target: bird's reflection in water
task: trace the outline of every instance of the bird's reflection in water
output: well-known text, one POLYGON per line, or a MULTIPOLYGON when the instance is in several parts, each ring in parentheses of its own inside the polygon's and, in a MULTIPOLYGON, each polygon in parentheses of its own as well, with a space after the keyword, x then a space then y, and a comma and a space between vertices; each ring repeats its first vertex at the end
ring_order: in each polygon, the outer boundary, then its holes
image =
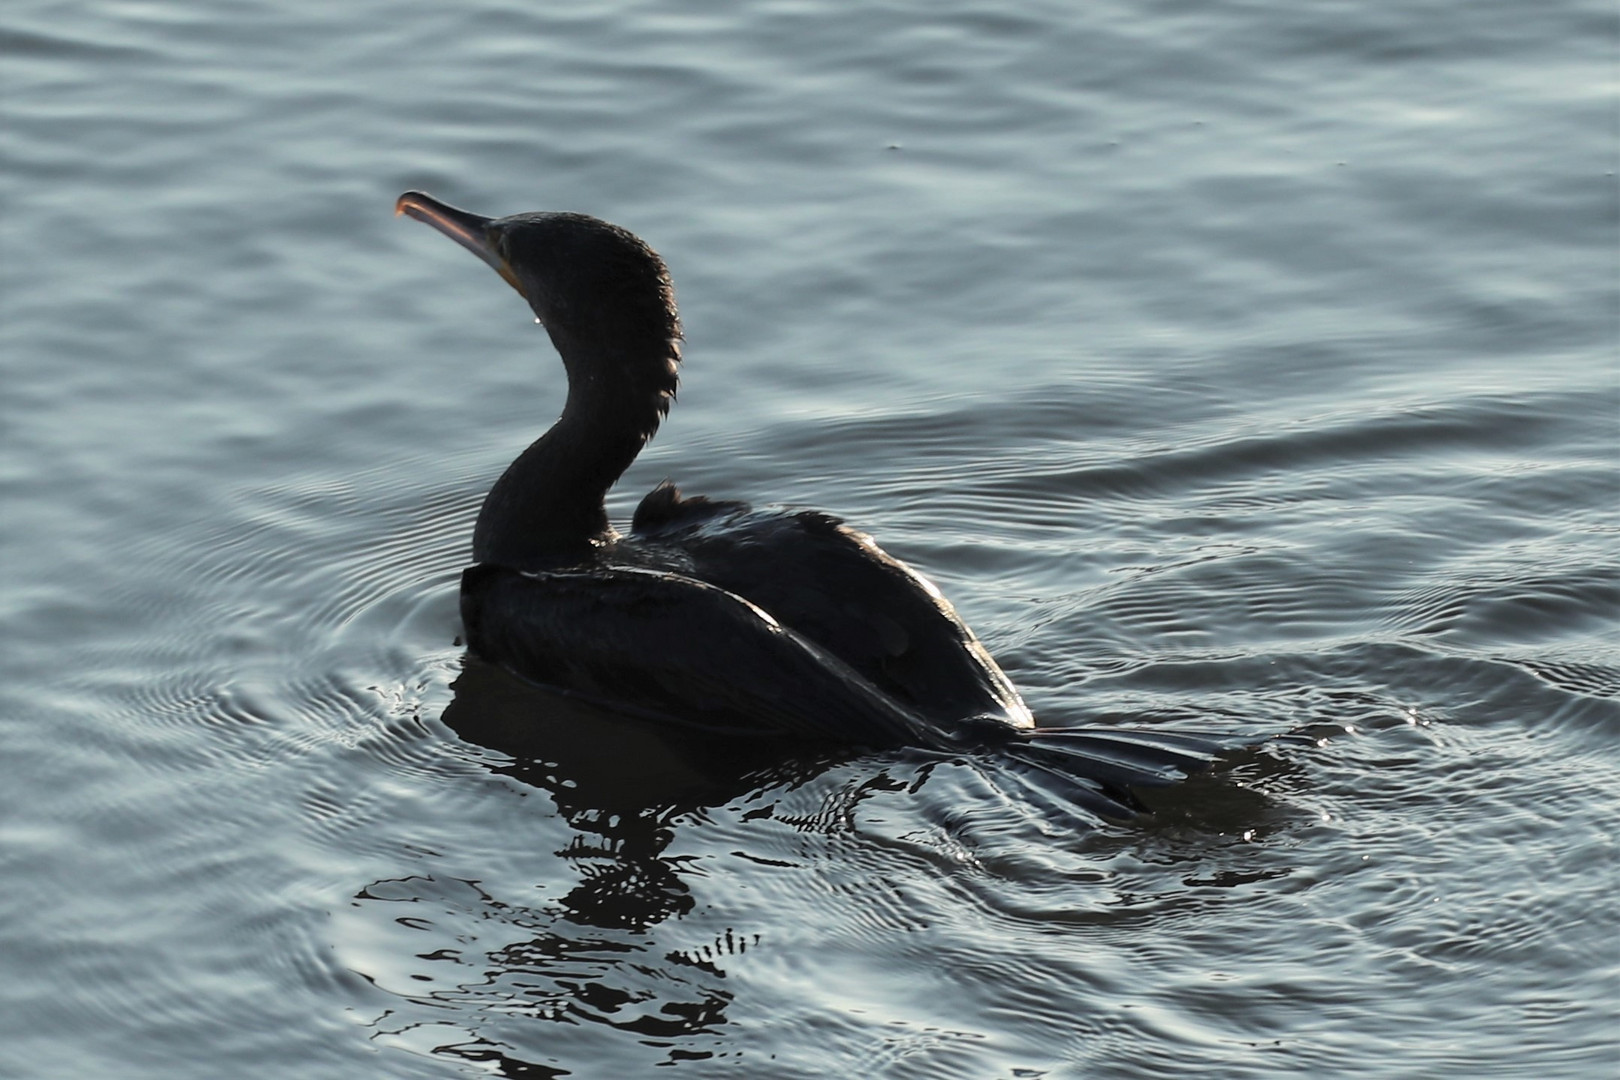
POLYGON ((754 790, 804 782, 840 759, 833 751, 785 753, 781 743, 709 735, 618 714, 582 700, 540 688, 469 656, 453 687, 454 697, 442 719, 461 738, 512 757, 494 770, 547 792, 578 835, 560 854, 579 865, 581 880, 564 900, 570 920, 585 926, 639 930, 688 911, 692 899, 665 850, 672 838, 675 818, 699 808, 721 805, 754 790))
POLYGON ((431 1011, 418 1015, 406 1004, 380 1019, 377 1033, 390 1041, 497 1068, 497 1075, 555 1075, 555 1029, 534 1020, 605 1026, 624 1032, 643 1047, 666 1047, 670 1062, 706 1055, 693 1046, 725 1025, 733 996, 721 967, 725 955, 744 952, 756 937, 741 928, 725 928, 712 946, 673 949, 650 934, 658 925, 689 912, 694 900, 681 875, 681 859, 666 852, 683 816, 760 792, 778 793, 818 775, 850 752, 808 750, 690 732, 624 716, 523 682, 499 668, 468 656, 442 720, 460 737, 510 758, 490 768, 547 793, 575 834, 557 854, 577 880, 565 894, 534 906, 517 905, 478 882, 424 876, 376 882, 356 896, 362 905, 387 904, 387 926, 406 925, 444 940, 446 947, 424 954, 419 940, 402 939, 394 954, 448 965, 412 963, 409 977, 387 987, 431 1011), (458 1037, 446 1038, 445 1006, 459 1010, 458 1037))
MULTIPOLYGON (((398 934, 388 955, 407 959, 408 972, 384 983, 406 1001, 377 1021, 379 1037, 500 1070, 495 1075, 565 1075, 571 1052, 557 1025, 614 1028, 632 1041, 620 1047, 591 1041, 593 1059, 616 1052, 668 1054, 662 1065, 706 1056, 730 1020, 736 986, 724 970, 728 957, 748 951, 759 939, 746 927, 720 927, 700 945, 656 929, 694 909, 686 857, 669 851, 679 828, 702 828, 702 811, 748 801, 741 818, 769 817, 785 827, 838 828, 819 816, 801 823, 776 812, 774 799, 856 756, 847 748, 810 749, 689 731, 626 716, 525 683, 501 669, 468 656, 442 720, 462 739, 503 755, 490 769, 546 793, 574 834, 559 850, 565 892, 552 892, 560 865, 535 863, 550 898, 530 905, 479 882, 424 876, 373 883, 357 897, 363 907, 387 904, 387 918, 368 920, 367 932, 398 934), (444 945, 423 952, 423 931, 444 945)), ((1265 795, 1213 777, 1164 789, 1152 799, 1158 814, 1137 826, 1137 858, 1188 864, 1191 884, 1236 884, 1287 870, 1213 867, 1208 835, 1248 835, 1268 818, 1265 795)), ((1070 780, 991 759, 946 771, 944 800, 979 773, 1038 817, 1079 831, 1099 822, 1070 780)), ((870 796, 899 791, 916 798, 937 761, 869 753, 870 762, 835 800, 840 815, 870 796)), ((1289 767, 1284 758, 1248 759, 1244 771, 1270 774, 1289 767)), ((639 1074, 650 1061, 644 1055, 624 1062, 627 1075, 639 1074)), ((992 827, 983 839, 993 848, 1009 841, 992 827)))

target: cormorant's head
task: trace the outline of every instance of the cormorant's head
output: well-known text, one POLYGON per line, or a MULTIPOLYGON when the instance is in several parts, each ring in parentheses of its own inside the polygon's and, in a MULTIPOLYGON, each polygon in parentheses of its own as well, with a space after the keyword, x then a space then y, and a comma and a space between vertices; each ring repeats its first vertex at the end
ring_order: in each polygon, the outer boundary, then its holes
POLYGON ((564 356, 585 352, 623 354, 660 350, 668 360, 678 359, 679 324, 671 282, 663 261, 647 244, 625 229, 583 214, 534 212, 493 219, 466 212, 419 192, 407 192, 396 201, 396 212, 427 223, 477 254, 522 295, 564 356))

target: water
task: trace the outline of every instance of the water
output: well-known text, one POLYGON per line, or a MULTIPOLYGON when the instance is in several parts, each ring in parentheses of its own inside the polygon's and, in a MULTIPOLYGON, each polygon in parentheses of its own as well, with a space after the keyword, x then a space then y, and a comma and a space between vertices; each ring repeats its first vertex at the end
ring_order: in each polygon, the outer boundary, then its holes
POLYGON ((212 5, 19 1, 6 8, 3 78, 4 660, 0 777, 0 1074, 19 1077, 692 1076, 889 1077, 1612 1076, 1616 1065, 1617 557, 1620 433, 1614 13, 1610 4, 972 4, 212 5), (504 688, 460 667, 454 587, 481 492, 560 406, 561 371, 515 297, 464 251, 388 211, 409 187, 491 214, 546 207, 598 213, 644 234, 672 264, 689 335, 681 404, 613 501, 616 514, 665 475, 698 492, 823 507, 853 519, 938 580, 1048 720, 1255 731, 1355 729, 1314 750, 1271 751, 1168 794, 1150 823, 1092 822, 986 760, 927 766, 898 755, 788 764, 729 785, 701 785, 662 749, 551 715, 534 763, 467 722, 500 715, 504 688))

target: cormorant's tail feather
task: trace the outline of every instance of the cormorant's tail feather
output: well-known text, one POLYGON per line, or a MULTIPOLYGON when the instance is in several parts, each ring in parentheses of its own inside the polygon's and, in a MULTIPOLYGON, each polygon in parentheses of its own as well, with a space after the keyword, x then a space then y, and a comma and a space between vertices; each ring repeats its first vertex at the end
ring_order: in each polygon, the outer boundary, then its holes
POLYGON ((1148 808, 1126 787, 1116 785, 1088 775, 1056 756, 1044 758, 1027 746, 1019 746, 1011 755, 1016 765, 1006 773, 1008 779, 1016 780, 1028 794, 1044 802, 1055 800, 1054 806, 1075 806, 1100 818, 1114 820, 1127 820, 1148 812, 1148 808), (1049 778, 1054 782, 1040 783, 1041 778, 1049 778))
POLYGON ((1119 727, 1080 727, 1072 728, 1035 728, 1006 745, 1007 754, 1022 765, 1066 780, 1084 789, 1075 800, 1089 810, 1114 818, 1131 817, 1146 810, 1130 789, 1169 786, 1208 769, 1221 757, 1277 741, 1314 744, 1315 740, 1302 735, 1248 736, 1214 732, 1161 731, 1119 727))

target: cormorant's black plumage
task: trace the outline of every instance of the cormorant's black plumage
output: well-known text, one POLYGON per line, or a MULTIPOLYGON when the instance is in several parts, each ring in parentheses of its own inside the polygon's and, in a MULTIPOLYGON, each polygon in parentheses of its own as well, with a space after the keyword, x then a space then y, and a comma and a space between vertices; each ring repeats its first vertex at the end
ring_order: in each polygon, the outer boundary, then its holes
POLYGON ((643 498, 626 537, 606 520, 605 495, 657 429, 675 395, 682 334, 669 277, 661 258, 633 234, 595 218, 569 213, 527 213, 499 219, 481 218, 414 191, 400 197, 396 210, 438 228, 480 256, 523 296, 548 332, 568 374, 568 396, 561 418, 507 468, 482 505, 473 536, 474 565, 463 575, 462 613, 470 649, 522 677, 627 713, 737 736, 776 736, 874 746, 958 747, 994 744, 1121 792, 1129 784, 1168 782, 1234 745, 1229 739, 1098 729, 1040 730, 1011 682, 932 584, 837 518, 810 510, 759 510, 738 502, 688 498, 666 483, 643 498))

